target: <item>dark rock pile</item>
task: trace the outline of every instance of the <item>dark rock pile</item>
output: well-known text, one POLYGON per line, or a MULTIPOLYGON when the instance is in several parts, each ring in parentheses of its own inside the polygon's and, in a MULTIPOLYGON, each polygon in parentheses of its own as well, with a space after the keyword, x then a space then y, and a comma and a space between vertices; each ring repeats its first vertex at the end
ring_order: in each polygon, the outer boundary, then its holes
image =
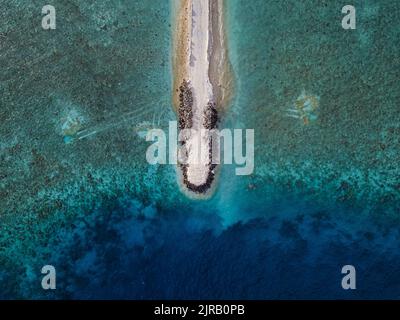
POLYGON ((213 102, 209 102, 204 112, 204 117, 203 124, 205 128, 209 130, 216 129, 217 127, 219 118, 218 117, 218 112, 216 108, 216 104, 213 102))
POLYGON ((193 104, 193 94, 188 81, 184 80, 179 89, 179 100, 180 102, 178 110, 179 118, 179 128, 180 130, 192 128, 193 122, 193 110, 192 112, 193 104))
MULTIPOLYGON (((215 169, 217 165, 212 163, 212 156, 213 152, 212 139, 210 139, 209 146, 209 159, 208 168, 209 172, 205 183, 201 185, 195 185, 191 183, 188 179, 187 174, 188 164, 180 164, 182 171, 183 177, 183 181, 187 188, 191 191, 199 194, 203 194, 207 192, 210 188, 215 178, 215 169)), ((209 102, 204 113, 203 126, 208 130, 217 129, 219 119, 218 114, 215 103, 209 102)), ((182 86, 183 91, 182 94, 186 90, 184 86, 182 86)), ((187 124, 187 118, 182 122, 187 124)), ((186 104, 182 103, 183 107, 186 104)), ((184 98, 184 95, 181 96, 184 98)))
POLYGON ((199 194, 203 194, 207 192, 210 188, 215 178, 215 175, 213 171, 215 169, 216 165, 214 164, 209 166, 209 171, 210 169, 207 179, 205 183, 201 185, 195 185, 189 182, 187 178, 187 165, 181 165, 183 176, 183 181, 187 188, 191 191, 199 194))
MULTIPOLYGON (((189 82, 183 79, 183 82, 179 89, 179 106, 178 110, 179 122, 179 130, 187 129, 191 129, 193 125, 193 93, 189 82)), ((212 159, 208 164, 208 170, 209 170, 206 182, 201 185, 193 185, 188 179, 187 170, 188 172, 188 164, 179 163, 179 165, 182 171, 183 178, 183 182, 190 191, 200 194, 206 193, 210 188, 215 178, 215 174, 214 170, 217 165, 212 163, 212 159)), ((218 114, 215 103, 209 102, 204 113, 203 124, 205 128, 209 130, 216 129, 218 124, 218 114)), ((210 160, 212 157, 212 140, 209 141, 209 150, 210 160)), ((185 142, 181 142, 182 148, 185 144, 185 142)))

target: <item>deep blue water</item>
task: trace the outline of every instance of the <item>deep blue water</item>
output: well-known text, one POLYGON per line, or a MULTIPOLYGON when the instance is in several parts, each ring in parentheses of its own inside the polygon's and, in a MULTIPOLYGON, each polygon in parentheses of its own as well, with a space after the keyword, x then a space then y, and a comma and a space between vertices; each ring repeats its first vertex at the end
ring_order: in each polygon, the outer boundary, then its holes
MULTIPOLYGON (((400 290, 399 272, 400 258, 398 247, 400 237, 398 229, 385 226, 375 227, 369 223, 356 227, 344 218, 337 218, 328 211, 314 211, 310 208, 305 212, 281 217, 272 214, 270 218, 256 218, 244 223, 238 222, 226 228, 212 211, 194 213, 193 206, 166 209, 143 205, 137 201, 109 200, 108 205, 58 231, 60 242, 52 245, 52 263, 57 269, 57 291, 43 294, 39 286, 33 285, 33 294, 48 298, 101 299, 321 299, 398 298, 400 290), (341 267, 348 264, 355 265, 357 272, 357 290, 343 290, 341 286, 341 267)), ((268 208, 260 208, 258 214, 262 216, 268 208)))

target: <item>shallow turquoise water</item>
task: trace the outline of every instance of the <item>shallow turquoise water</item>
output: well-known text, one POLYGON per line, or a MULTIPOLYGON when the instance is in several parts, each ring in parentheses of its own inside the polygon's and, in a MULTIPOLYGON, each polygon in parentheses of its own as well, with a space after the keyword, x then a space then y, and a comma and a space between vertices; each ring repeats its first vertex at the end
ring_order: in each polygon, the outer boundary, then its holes
POLYGON ((332 1, 254 1, 232 0, 227 4, 229 49, 236 79, 236 95, 223 123, 228 128, 253 128, 256 135, 254 175, 246 177, 235 176, 233 166, 224 166, 216 196, 207 201, 191 201, 179 192, 173 166, 148 166, 145 159, 147 143, 136 134, 140 127, 165 127, 175 118, 171 106, 171 34, 170 7, 168 1, 55 1, 59 13, 58 28, 54 33, 42 33, 35 12, 41 3, 15 1, 1 13, 8 22, 0 31, 6 35, 0 56, 1 74, 1 149, 0 212, 2 216, 0 242, 1 298, 262 298, 398 298, 400 283, 396 273, 400 265, 398 219, 399 208, 399 94, 398 69, 399 5, 393 1, 358 1, 358 27, 354 32, 341 29, 341 6, 332 1), (320 99, 315 119, 308 124, 287 115, 303 92, 320 99), (81 129, 99 133, 65 145, 62 124, 76 113, 84 119, 81 129), (359 273, 359 289, 351 292, 340 289, 341 266, 354 263, 359 273), (51 263, 57 268, 58 290, 51 292, 42 290, 40 268, 51 263), (18 14, 20 21, 6 18, 18 14))

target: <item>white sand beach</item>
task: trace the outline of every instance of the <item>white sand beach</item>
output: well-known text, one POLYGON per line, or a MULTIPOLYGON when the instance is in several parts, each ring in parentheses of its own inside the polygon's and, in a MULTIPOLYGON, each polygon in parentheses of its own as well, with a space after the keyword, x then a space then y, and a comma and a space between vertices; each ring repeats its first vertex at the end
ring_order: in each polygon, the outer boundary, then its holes
POLYGON ((206 183, 209 169, 208 163, 212 160, 208 158, 208 139, 205 135, 201 136, 201 129, 205 129, 203 123, 203 115, 208 102, 212 101, 213 97, 213 92, 209 77, 209 53, 210 13, 209 0, 192 0, 192 32, 190 52, 189 74, 188 78, 193 89, 194 104, 193 105, 193 128, 198 133, 191 137, 187 142, 189 149, 189 164, 187 174, 189 181, 195 185, 201 185, 206 183), (201 148, 200 150, 206 157, 202 159, 196 159, 197 153, 190 149, 197 147, 201 148), (198 145, 199 141, 202 141, 199 147, 198 145))
MULTIPOLYGON (((226 63, 220 60, 227 58, 222 25, 223 10, 223 0, 175 0, 177 13, 175 35, 174 88, 177 97, 181 91, 177 89, 186 81, 192 98, 189 128, 196 132, 186 139, 184 147, 188 155, 188 165, 180 169, 184 171, 180 178, 183 187, 198 194, 209 194, 214 181, 215 169, 211 164, 211 150, 210 137, 206 134, 205 117, 205 112, 210 103, 216 106, 217 110, 222 110, 222 102, 227 94, 222 92, 221 87, 226 88, 230 86, 224 83, 227 72, 226 63)), ((179 113, 179 104, 183 102, 174 96, 174 103, 179 113)))

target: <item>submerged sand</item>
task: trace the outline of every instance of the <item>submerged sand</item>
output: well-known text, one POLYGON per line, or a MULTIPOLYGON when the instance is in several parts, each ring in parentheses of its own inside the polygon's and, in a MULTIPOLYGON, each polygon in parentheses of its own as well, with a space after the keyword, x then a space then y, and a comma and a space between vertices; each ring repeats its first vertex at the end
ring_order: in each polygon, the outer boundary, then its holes
POLYGON ((227 105, 231 94, 232 81, 227 53, 226 39, 224 29, 224 0, 174 0, 175 21, 174 46, 174 95, 173 100, 180 122, 180 129, 192 129, 191 134, 186 134, 180 151, 187 155, 187 164, 178 165, 178 176, 182 189, 191 196, 200 197, 209 197, 215 188, 216 177, 218 170, 217 166, 211 162, 211 156, 216 146, 211 143, 210 136, 205 133, 204 129, 216 129, 218 120, 221 116, 222 112, 227 105))

